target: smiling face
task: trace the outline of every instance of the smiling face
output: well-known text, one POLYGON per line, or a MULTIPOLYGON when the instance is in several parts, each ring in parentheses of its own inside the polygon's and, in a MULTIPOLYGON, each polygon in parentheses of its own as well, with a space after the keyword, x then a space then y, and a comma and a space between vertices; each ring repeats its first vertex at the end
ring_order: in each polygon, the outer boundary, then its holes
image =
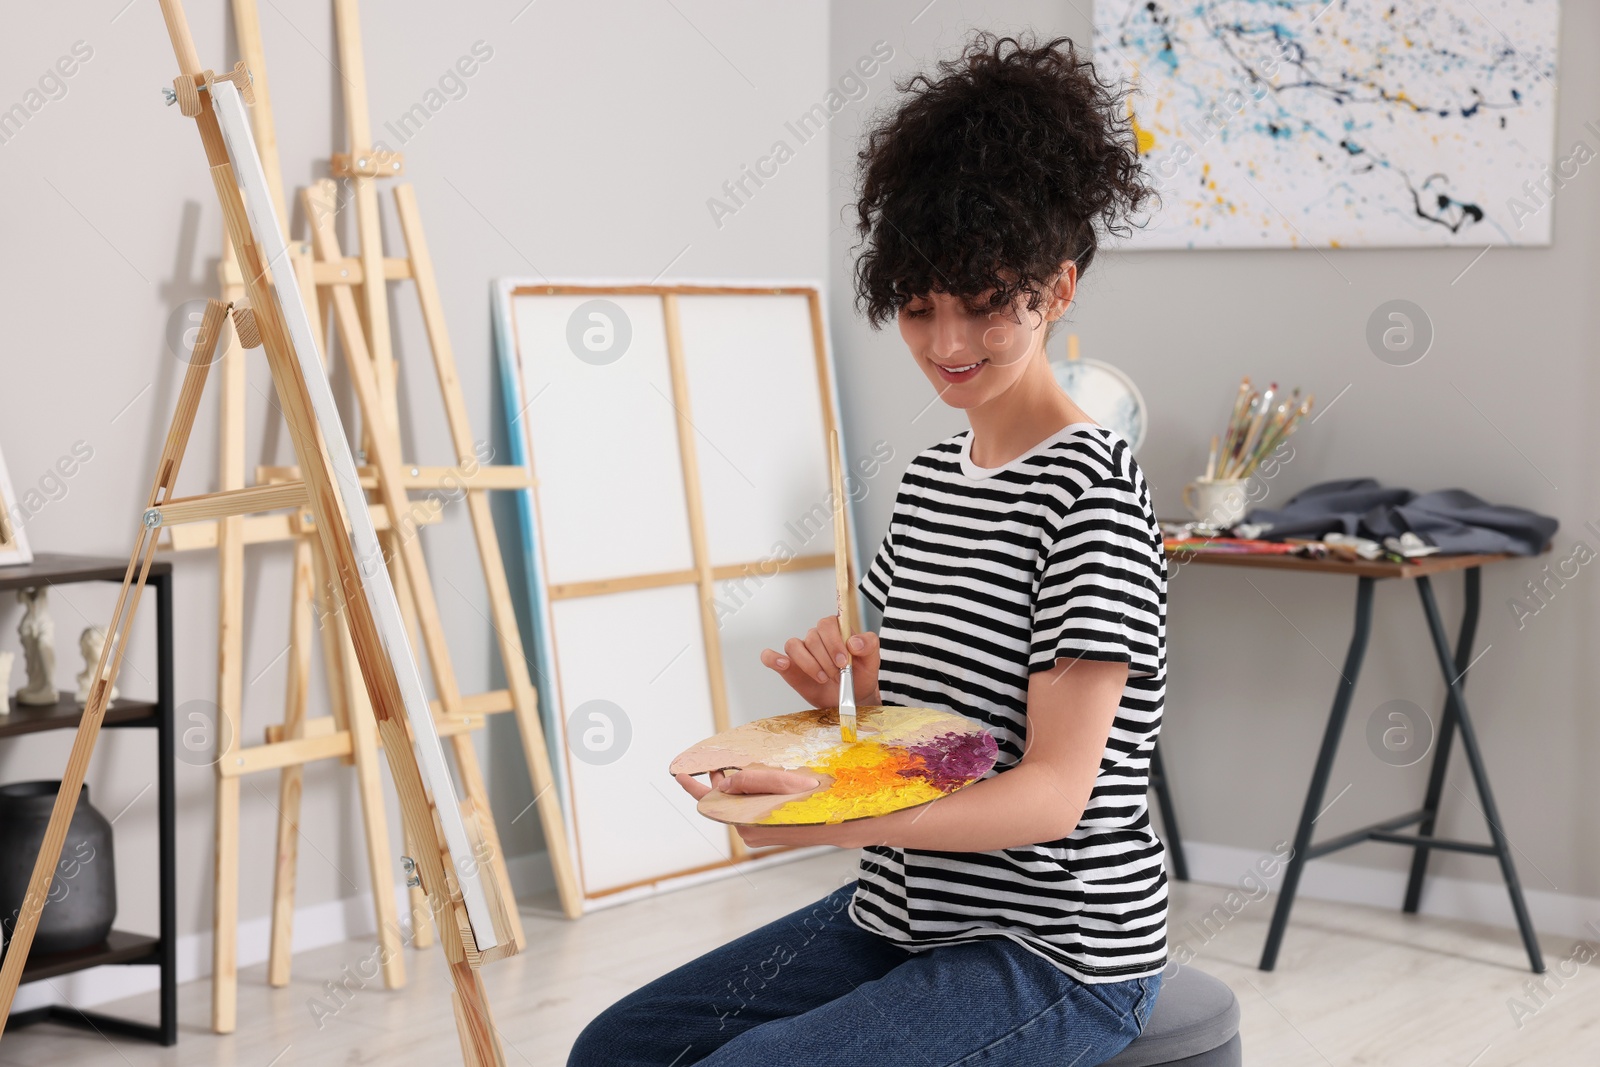
POLYGON ((938 291, 909 301, 898 313, 899 330, 912 355, 945 404, 965 410, 979 407, 1003 395, 1027 375, 1032 364, 1043 361, 1048 324, 1060 318, 1072 301, 1076 271, 1069 262, 1038 308, 1028 309, 1026 296, 1019 296, 1013 306, 989 310, 981 296, 970 302, 938 291))

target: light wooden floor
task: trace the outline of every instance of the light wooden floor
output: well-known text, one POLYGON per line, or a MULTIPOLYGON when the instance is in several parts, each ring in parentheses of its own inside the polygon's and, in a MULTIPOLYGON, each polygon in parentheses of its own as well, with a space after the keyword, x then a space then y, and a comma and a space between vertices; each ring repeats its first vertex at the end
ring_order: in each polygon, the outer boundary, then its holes
MULTIPOLYGON (((1523 984, 1533 978, 1512 932, 1380 910, 1302 900, 1298 903, 1276 973, 1255 970, 1272 900, 1247 905, 1224 924, 1212 923, 1210 940, 1185 924, 1224 904, 1229 887, 1174 884, 1171 940, 1196 949, 1196 965, 1230 983, 1241 999, 1245 1062, 1252 1067, 1502 1067, 1513 1064, 1593 1067, 1600 1058, 1600 960, 1586 964, 1563 984, 1547 974, 1542 1008, 1519 1029, 1507 1004, 1513 998, 1538 1009, 1523 984)), ((269 989, 261 966, 241 973, 238 1033, 222 1038, 208 1032, 209 984, 193 982, 180 990, 181 1039, 173 1050, 44 1024, 6 1034, 0 1052, 3 1067, 132 1067, 452 1064, 460 1062, 446 978, 437 949, 408 955, 409 987, 389 993, 376 984, 358 992, 320 1027, 306 1004, 372 952, 373 946, 354 942, 299 954, 290 988, 269 989)), ((852 858, 835 853, 588 915, 574 924, 525 906, 528 951, 490 966, 485 973, 509 1064, 558 1067, 583 1024, 618 996, 699 953, 826 893, 851 878, 852 858)), ((105 1007, 113 1013, 154 1018, 153 994, 105 1007)), ((1572 954, 1573 942, 1549 937, 1543 945, 1552 971, 1572 954)))

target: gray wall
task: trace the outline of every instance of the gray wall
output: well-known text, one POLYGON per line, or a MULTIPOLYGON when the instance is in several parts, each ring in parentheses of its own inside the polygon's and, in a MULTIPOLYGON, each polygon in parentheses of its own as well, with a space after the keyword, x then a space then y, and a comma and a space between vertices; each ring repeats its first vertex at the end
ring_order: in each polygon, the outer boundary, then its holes
MULTIPOLYGON (((427 227, 471 415, 480 437, 489 435, 494 394, 487 303, 492 277, 825 277, 826 141, 817 137, 718 227, 706 204, 826 93, 826 8, 819 4, 751 8, 727 2, 536 4, 510 0, 485 5, 365 4, 366 53, 374 136, 404 150, 427 227), (404 145, 386 129, 480 40, 493 55, 404 145)), ((0 40, 0 99, 7 108, 80 39, 93 54, 0 150, 0 323, 0 446, 20 494, 82 439, 94 455, 25 527, 36 549, 126 556, 183 370, 164 340, 172 310, 211 293, 222 226, 194 126, 160 101, 177 70, 156 7, 49 5, 8 13, 0 40)), ((325 174, 325 159, 344 145, 331 6, 322 0, 293 0, 260 6, 286 179, 291 189, 325 174)), ((110 815, 132 804, 117 822, 123 923, 153 931, 154 893, 147 862, 156 841, 152 750, 145 736, 109 733, 89 777, 95 803, 110 815)), ((307 906, 365 893, 367 879, 352 772, 334 763, 308 770, 299 900, 307 906)), ((423 540, 464 690, 480 691, 498 682, 486 602, 464 510, 457 504, 423 540)), ((252 548, 248 568, 246 741, 282 716, 288 551, 252 548)), ((204 553, 176 557, 179 702, 212 700, 215 684, 215 560, 204 553)), ((419 316, 409 286, 395 285, 405 428, 411 456, 447 464, 450 450, 419 316)), ((180 918, 185 934, 209 929, 212 770, 180 765, 180 918)), ((276 778, 248 778, 243 790, 242 920, 264 917, 270 898, 276 778)), ((532 798, 508 731, 490 763, 508 849, 541 848, 533 818, 505 825, 532 798)), ((112 589, 73 591, 55 604, 62 687, 77 668, 76 633, 111 612, 112 589)), ((0 781, 59 774, 70 738, 62 735, 0 745, 0 781)), ((289 444, 268 417, 269 380, 259 357, 251 368, 250 462, 290 462, 289 444)), ((236 58, 223 2, 188 4, 202 62, 222 70, 236 58)), ((204 404, 182 486, 197 493, 215 485, 215 402, 204 404)), ((153 632, 140 629, 124 689, 153 693, 153 632)), ((0 603, 0 648, 16 648, 17 606, 0 603)))
MULTIPOLYGON (((1506 603, 1551 558, 1568 558, 1578 538, 1600 548, 1583 523, 1600 517, 1592 480, 1595 310, 1596 178, 1591 167, 1558 194, 1552 248, 1493 250, 1456 282, 1481 249, 1110 253, 1095 261, 1069 319, 1085 354, 1121 365, 1139 384, 1150 406, 1150 435, 1139 456, 1163 517, 1182 515, 1181 487, 1201 472, 1241 375, 1311 389, 1328 413, 1294 438, 1295 457, 1269 485, 1273 503, 1321 480, 1364 475, 1420 490, 1461 486, 1493 502, 1522 505, 1561 518, 1553 557, 1496 565, 1484 574, 1484 611, 1468 696, 1526 886, 1551 893, 1600 897, 1592 775, 1600 738, 1593 714, 1595 627, 1600 585, 1587 567, 1521 629, 1506 603), (1399 369, 1376 360, 1362 339, 1367 318, 1379 304, 1397 297, 1420 303, 1437 329, 1433 349, 1420 363, 1399 369)), ((1351 629, 1354 582, 1190 565, 1170 582, 1170 686, 1163 745, 1188 837, 1258 853, 1291 835, 1351 629)), ((850 311, 847 206, 859 115, 835 125, 830 215, 833 322, 846 426, 857 447, 882 436, 893 442, 900 467, 919 449, 965 425, 959 413, 937 404, 917 418, 933 394, 892 328, 874 335, 850 311)), ((1426 767, 1393 768, 1374 758, 1363 737, 1368 718, 1386 700, 1410 699, 1438 721, 1443 689, 1413 587, 1395 584, 1378 587, 1373 641, 1328 797, 1351 785, 1318 826, 1332 833, 1420 806, 1426 767)), ((879 38, 894 45, 897 73, 911 72, 956 48, 972 27, 1092 40, 1090 3, 908 1, 833 6, 831 68, 840 69, 879 38)), ((1557 142, 1564 157, 1580 139, 1600 152, 1600 134, 1583 126, 1600 115, 1600 77, 1577 46, 1600 35, 1600 12, 1589 4, 1564 3, 1557 142)), ((1447 787, 1441 832, 1486 841, 1475 800, 1447 787)), ((864 552, 882 535, 893 500, 888 492, 868 496, 861 514, 864 552)), ((1469 879, 1497 879, 1492 860, 1443 855, 1432 870, 1469 879)), ((1370 844, 1339 856, 1341 863, 1398 869, 1405 852, 1370 844)), ((1459 576, 1435 586, 1452 635, 1462 600, 1459 576)), ((1451 779, 1471 794, 1470 778, 1458 751, 1451 779)), ((1488 918, 1511 921, 1500 897, 1488 918)), ((1211 872, 1231 883, 1242 866, 1211 872)))

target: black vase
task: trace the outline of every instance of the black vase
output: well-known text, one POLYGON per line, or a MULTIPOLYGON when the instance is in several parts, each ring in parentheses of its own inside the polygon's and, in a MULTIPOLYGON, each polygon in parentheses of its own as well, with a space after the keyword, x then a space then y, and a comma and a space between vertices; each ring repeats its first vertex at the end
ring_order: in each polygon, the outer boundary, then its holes
MULTIPOLYGON (((37 955, 91 947, 106 940, 117 912, 111 825, 90 803, 86 784, 81 790, 29 955, 37 955)), ((34 866, 61 783, 57 781, 32 781, 0 785, 0 921, 7 943, 17 923, 34 866)))

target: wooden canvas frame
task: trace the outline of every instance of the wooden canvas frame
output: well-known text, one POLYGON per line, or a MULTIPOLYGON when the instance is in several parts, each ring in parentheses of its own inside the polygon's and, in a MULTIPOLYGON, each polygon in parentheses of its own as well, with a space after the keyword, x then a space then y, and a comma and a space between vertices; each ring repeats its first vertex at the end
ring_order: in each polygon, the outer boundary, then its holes
MULTIPOLYGON (((570 745, 567 738, 553 615, 556 605, 621 592, 689 587, 698 598, 713 727, 719 732, 732 725, 725 682, 726 670, 713 605, 715 584, 750 574, 756 565, 771 565, 771 560, 712 565, 697 459, 696 398, 690 396, 679 324, 680 296, 799 296, 807 302, 812 357, 822 417, 821 436, 814 464, 821 479, 827 482, 829 439, 840 427, 837 391, 828 340, 821 286, 805 281, 706 282, 558 281, 509 279, 498 282, 494 293, 496 339, 513 462, 526 464, 535 476, 535 489, 519 494, 518 521, 524 540, 528 612, 535 660, 542 676, 541 704, 547 736, 559 740, 563 760, 556 763, 566 814, 572 861, 583 869, 582 830, 574 803, 570 745), (539 471, 531 427, 534 416, 523 418, 534 399, 524 395, 515 310, 516 299, 527 296, 657 297, 661 305, 693 566, 659 573, 621 575, 590 581, 553 583, 549 578, 537 501, 539 471)), ((583 887, 586 910, 618 903, 661 889, 723 876, 741 865, 787 860, 795 855, 766 851, 753 855, 733 831, 729 831, 730 857, 726 862, 687 866, 678 873, 599 891, 583 887)), ((816 603, 816 615, 826 614, 832 602, 834 554, 830 551, 797 556, 783 564, 776 573, 817 570, 830 591, 816 603)), ((851 574, 859 572, 854 545, 848 544, 851 574)))
POLYGON ((0 566, 31 564, 33 557, 23 526, 16 522, 11 510, 18 502, 5 465, 3 453, 0 453, 0 566))

